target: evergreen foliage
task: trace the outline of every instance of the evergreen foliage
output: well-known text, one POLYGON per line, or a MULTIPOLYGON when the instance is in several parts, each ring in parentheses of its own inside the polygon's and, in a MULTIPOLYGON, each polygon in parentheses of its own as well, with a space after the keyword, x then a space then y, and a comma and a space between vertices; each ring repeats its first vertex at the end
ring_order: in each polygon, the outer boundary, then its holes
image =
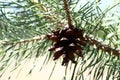
MULTIPOLYGON (((14 0, 11 1, 7 0, 0 0, 0 78, 3 75, 12 62, 15 62, 13 69, 10 70, 14 72, 15 69, 22 65, 22 61, 33 58, 35 63, 38 60, 43 56, 45 57, 45 61, 44 59, 42 64, 41 69, 53 58, 54 53, 47 50, 51 47, 51 45, 54 43, 45 36, 52 33, 52 31, 56 31, 59 27, 59 29, 63 29, 66 25, 71 25, 69 21, 69 17, 66 13, 65 8, 63 1, 66 1, 64 0, 14 0)), ((67 0, 71 22, 74 26, 76 28, 83 31, 85 37, 87 34, 87 39, 86 44, 82 52, 83 57, 81 57, 75 56, 75 61, 77 61, 77 64, 73 64, 70 60, 68 64, 68 65, 62 67, 66 67, 65 74, 63 77, 63 80, 115 80, 119 80, 120 78, 120 57, 119 59, 120 49, 120 19, 119 12, 110 13, 115 6, 120 6, 120 0, 116 1, 108 7, 106 7, 104 11, 99 7, 100 3, 101 2, 96 0, 92 2, 92 1, 85 4, 80 4, 80 0, 67 0), (98 46, 94 41, 98 42, 100 45, 98 46), (98 47, 102 46, 102 48, 98 47), (66 77, 69 76, 70 78, 66 77)), ((62 56, 55 61, 55 64, 59 62, 62 58, 62 56)), ((54 66, 50 76, 49 79, 50 79, 53 72, 56 66, 54 66)), ((30 71, 29 73, 32 73, 33 67, 30 71)), ((35 64, 32 65, 35 66, 35 64)))

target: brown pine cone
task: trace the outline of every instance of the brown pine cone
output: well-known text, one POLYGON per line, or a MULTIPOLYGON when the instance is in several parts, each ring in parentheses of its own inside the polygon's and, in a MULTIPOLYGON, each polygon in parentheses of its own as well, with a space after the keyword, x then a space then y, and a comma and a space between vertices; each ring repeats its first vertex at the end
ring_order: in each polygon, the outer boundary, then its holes
POLYGON ((49 51, 53 51, 55 52, 54 56, 54 60, 58 59, 60 56, 64 55, 64 56, 62 64, 63 65, 69 64, 68 63, 71 59, 72 63, 76 63, 75 58, 74 52, 75 53, 80 57, 83 57, 82 52, 83 49, 86 44, 86 42, 83 36, 83 31, 76 28, 72 26, 73 27, 66 27, 61 30, 53 31, 52 30, 52 34, 48 35, 47 34, 47 38, 51 40, 52 42, 53 40, 53 45, 49 50, 49 51))

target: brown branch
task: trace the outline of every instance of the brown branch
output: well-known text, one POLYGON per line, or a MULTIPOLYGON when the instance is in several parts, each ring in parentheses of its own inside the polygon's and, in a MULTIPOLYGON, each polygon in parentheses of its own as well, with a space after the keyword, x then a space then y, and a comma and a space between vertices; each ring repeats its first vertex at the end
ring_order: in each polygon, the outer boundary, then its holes
POLYGON ((12 46, 19 44, 30 42, 38 41, 45 38, 45 35, 41 35, 43 36, 36 36, 31 39, 26 39, 20 40, 20 41, 15 43, 11 43, 4 41, 0 41, 0 44, 9 45, 14 45, 12 46))
POLYGON ((71 19, 69 12, 68 5, 67 6, 67 1, 65 0, 63 0, 64 4, 64 8, 66 13, 68 22, 68 26, 71 27, 72 24, 71 19))
POLYGON ((85 38, 85 40, 86 38, 85 43, 86 41, 90 43, 90 45, 94 46, 94 45, 99 49, 103 51, 108 52, 111 56, 111 53, 114 53, 112 54, 118 57, 119 57, 120 53, 120 51, 112 48, 110 46, 102 44, 102 43, 86 35, 85 38))

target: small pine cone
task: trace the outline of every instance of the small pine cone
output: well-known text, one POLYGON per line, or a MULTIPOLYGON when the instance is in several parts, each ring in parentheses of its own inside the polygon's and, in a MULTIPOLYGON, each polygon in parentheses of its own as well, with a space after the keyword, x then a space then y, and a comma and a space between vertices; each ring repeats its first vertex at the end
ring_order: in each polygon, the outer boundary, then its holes
POLYGON ((86 46, 86 42, 84 37, 83 36, 83 31, 73 27, 73 26, 71 27, 66 27, 61 30, 53 31, 52 30, 52 34, 48 35, 47 34, 47 38, 53 41, 53 45, 49 50, 49 51, 53 51, 55 52, 54 56, 54 60, 58 59, 60 56, 65 55, 65 57, 63 59, 62 65, 66 65, 69 61, 72 61, 72 63, 76 63, 74 53, 76 53, 79 57, 83 57, 82 52, 83 48, 86 46))

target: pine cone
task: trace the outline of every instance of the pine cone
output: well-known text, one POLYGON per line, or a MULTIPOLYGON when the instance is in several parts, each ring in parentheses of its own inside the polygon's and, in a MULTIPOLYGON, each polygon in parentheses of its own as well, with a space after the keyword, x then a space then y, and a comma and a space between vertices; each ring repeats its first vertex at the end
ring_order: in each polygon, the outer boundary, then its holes
POLYGON ((83 48, 86 44, 85 40, 83 36, 83 31, 76 28, 72 26, 70 27, 66 27, 61 30, 53 31, 52 30, 52 34, 48 35, 47 34, 48 39, 52 40, 53 41, 53 45, 49 50, 49 51, 53 51, 55 52, 54 56, 54 60, 58 59, 60 56, 64 55, 63 61, 62 64, 63 65, 69 64, 68 63, 71 59, 72 63, 76 63, 75 58, 74 52, 75 53, 80 57, 83 57, 82 52, 83 48))

